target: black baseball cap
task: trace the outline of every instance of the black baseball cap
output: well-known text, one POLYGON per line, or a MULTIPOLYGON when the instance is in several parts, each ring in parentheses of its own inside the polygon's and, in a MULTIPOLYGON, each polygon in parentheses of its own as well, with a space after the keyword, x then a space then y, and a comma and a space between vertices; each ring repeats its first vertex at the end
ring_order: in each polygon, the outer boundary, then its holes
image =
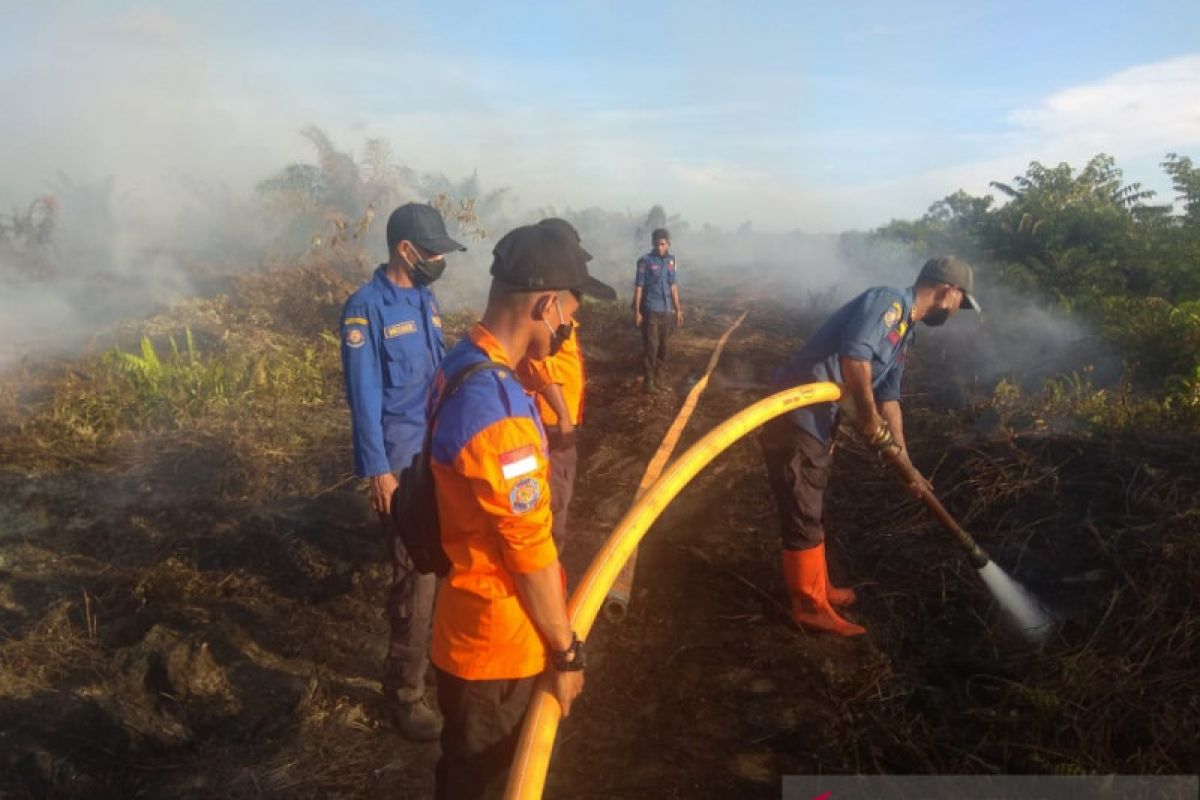
MULTIPOLYGON (((575 242, 581 244, 581 238, 576 228, 566 220, 558 217, 552 217, 539 220, 538 225, 550 227, 560 231, 573 238, 575 242)), ((591 261, 594 256, 580 246, 580 248, 585 257, 585 261, 591 261)))
POLYGON ((943 256, 929 259, 923 266, 916 282, 944 283, 960 288, 963 293, 963 299, 959 307, 980 312, 981 308, 973 294, 973 268, 968 262, 955 256, 943 256))
POLYGON ((408 203, 395 209, 389 217, 386 229, 386 237, 390 256, 394 254, 395 248, 400 241, 407 240, 438 255, 454 251, 466 251, 467 248, 448 235, 441 213, 431 205, 423 203, 408 203))
POLYGON ((615 300, 617 295, 614 289, 589 275, 586 264, 590 257, 574 236, 557 224, 536 224, 515 228, 500 239, 493 251, 495 257, 490 272, 507 292, 524 292, 570 290, 602 300, 615 300))

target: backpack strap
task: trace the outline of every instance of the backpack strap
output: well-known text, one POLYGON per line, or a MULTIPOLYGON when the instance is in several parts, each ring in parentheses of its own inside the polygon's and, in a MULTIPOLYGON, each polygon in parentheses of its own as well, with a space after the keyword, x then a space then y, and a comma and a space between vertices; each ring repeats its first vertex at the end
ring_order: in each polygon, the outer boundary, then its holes
POLYGON ((507 365, 490 359, 475 363, 448 378, 445 387, 431 411, 426 425, 424 448, 428 453, 432 439, 434 422, 444 405, 465 383, 472 376, 485 370, 511 370, 507 365))

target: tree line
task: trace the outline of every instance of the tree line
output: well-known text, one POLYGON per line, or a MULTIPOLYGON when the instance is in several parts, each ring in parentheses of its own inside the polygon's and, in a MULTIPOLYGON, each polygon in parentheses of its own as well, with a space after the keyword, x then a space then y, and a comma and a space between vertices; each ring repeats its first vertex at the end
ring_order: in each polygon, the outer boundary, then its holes
POLYGON ((990 183, 997 195, 976 196, 960 190, 932 204, 919 220, 895 220, 871 233, 873 238, 900 243, 922 253, 954 252, 973 260, 981 279, 1008 286, 1094 324, 1125 355, 1130 380, 1176 407, 1200 408, 1200 170, 1189 157, 1170 152, 1160 164, 1175 190, 1174 202, 1162 203, 1139 183, 1127 183, 1113 156, 1098 153, 1080 171, 1065 162, 1052 167, 1036 161, 1011 181, 990 183))

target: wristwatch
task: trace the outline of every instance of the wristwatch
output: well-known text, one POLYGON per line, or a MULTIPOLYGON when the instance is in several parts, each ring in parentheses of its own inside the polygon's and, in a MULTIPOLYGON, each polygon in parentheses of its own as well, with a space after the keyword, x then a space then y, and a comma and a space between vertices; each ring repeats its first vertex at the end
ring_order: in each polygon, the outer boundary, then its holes
POLYGON ((552 665, 555 670, 564 672, 584 670, 586 663, 584 642, 580 640, 576 634, 572 631, 572 642, 565 650, 560 651, 548 649, 552 665))

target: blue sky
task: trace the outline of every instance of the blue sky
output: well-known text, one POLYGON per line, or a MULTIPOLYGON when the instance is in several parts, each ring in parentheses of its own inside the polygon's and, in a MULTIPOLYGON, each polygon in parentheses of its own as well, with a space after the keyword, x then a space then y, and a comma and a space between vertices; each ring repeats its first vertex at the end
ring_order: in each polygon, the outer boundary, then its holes
POLYGON ((0 199, 10 201, 40 190, 57 168, 77 177, 116 175, 120 187, 142 198, 161 198, 181 176, 198 175, 242 189, 289 160, 308 156, 299 128, 317 123, 347 147, 359 147, 367 136, 386 136, 400 159, 417 168, 461 175, 477 169, 485 186, 509 186, 522 206, 645 208, 657 202, 693 221, 730 226, 752 218, 758 228, 833 231, 919 215, 933 201, 960 188, 983 193, 989 180, 1008 180, 1031 160, 1083 162, 1101 149, 1116 156, 1128 179, 1166 188, 1156 163, 1170 150, 1200 158, 1200 2, 989 3, 430 3, 184 3, 52 2, 8 9, 0 43, 0 138, 11 161, 0 174, 0 199))

